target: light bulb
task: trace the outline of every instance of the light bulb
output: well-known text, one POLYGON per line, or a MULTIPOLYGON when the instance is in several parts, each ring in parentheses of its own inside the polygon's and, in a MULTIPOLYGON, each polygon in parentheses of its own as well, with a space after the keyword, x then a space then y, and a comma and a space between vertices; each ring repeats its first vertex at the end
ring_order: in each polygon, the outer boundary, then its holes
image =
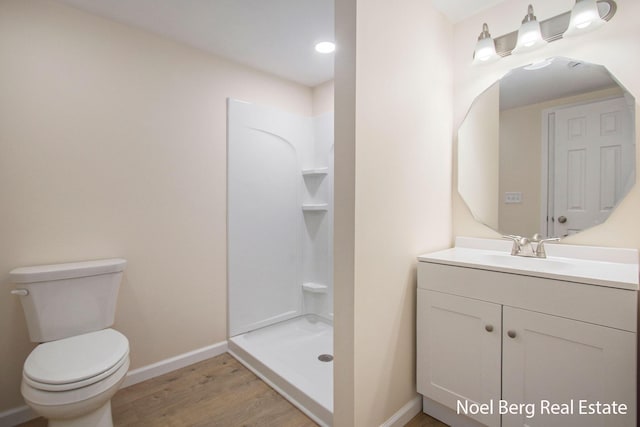
POLYGON ((488 26, 485 22, 483 25, 483 30, 478 38, 474 53, 474 64, 485 63, 491 62, 499 58, 496 52, 495 44, 488 30, 488 26))
POLYGON ((517 44, 512 53, 515 54, 523 53, 537 49, 547 44, 547 43, 543 38, 541 32, 540 25, 534 13, 532 5, 529 5, 527 14, 523 20, 520 28, 518 34, 517 44))
POLYGON ((567 30, 563 35, 565 38, 588 32, 596 29, 603 25, 605 22, 600 16, 598 9, 596 0, 577 0, 571 12, 571 16, 569 26, 567 30))

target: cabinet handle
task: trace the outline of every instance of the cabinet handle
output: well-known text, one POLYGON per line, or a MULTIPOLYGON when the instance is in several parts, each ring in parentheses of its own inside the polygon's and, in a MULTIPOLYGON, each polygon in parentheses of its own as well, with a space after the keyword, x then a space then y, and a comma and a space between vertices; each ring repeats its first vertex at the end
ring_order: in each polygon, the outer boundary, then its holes
POLYGON ((510 329, 507 333, 507 335, 511 338, 515 338, 517 335, 515 331, 511 330, 510 329))
POLYGON ((485 329, 487 332, 492 332, 494 329, 492 325, 487 325, 486 324, 485 329))

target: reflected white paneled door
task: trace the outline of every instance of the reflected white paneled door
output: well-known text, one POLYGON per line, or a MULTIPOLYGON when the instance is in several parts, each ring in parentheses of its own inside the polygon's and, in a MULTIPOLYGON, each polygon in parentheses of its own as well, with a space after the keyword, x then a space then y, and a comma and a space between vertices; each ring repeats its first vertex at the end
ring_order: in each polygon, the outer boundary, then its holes
MULTIPOLYGON (((417 391, 423 395, 455 410, 459 401, 480 404, 489 404, 492 400, 496 405, 500 398, 501 356, 501 305, 433 291, 418 289, 417 314, 417 391)), ((497 410, 492 414, 477 414, 468 416, 490 427, 500 427, 500 416, 497 410)))
POLYGON ((229 99, 228 104, 228 260, 229 335, 233 336, 301 314, 301 226, 302 222, 301 201, 301 146, 312 140, 312 128, 309 118, 294 115, 240 101, 229 99))
POLYGON ((503 362, 502 387, 503 399, 512 403, 535 404, 534 416, 528 418, 525 413, 514 415, 502 415, 502 427, 625 427, 635 425, 635 388, 636 366, 635 355, 636 337, 634 333, 578 321, 505 306, 503 310, 503 362), (629 414, 625 416, 601 415, 579 415, 579 402, 582 398, 592 403, 626 403, 629 407, 629 414), (574 415, 549 415, 542 410, 541 401, 559 404, 574 404, 574 415))
POLYGON ((555 110, 555 173, 554 204, 554 235, 559 236, 571 235, 584 229, 603 222, 635 180, 634 168, 635 152, 635 144, 631 111, 624 97, 555 110))

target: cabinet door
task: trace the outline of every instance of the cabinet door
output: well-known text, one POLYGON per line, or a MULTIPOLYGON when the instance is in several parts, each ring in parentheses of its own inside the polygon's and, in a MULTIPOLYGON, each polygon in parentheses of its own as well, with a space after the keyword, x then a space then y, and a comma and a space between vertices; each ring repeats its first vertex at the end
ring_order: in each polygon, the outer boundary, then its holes
POLYGON ((636 396, 636 334, 629 332, 568 319, 504 306, 503 311, 503 399, 510 403, 533 405, 533 416, 527 417, 526 411, 516 415, 503 415, 503 427, 525 426, 554 427, 622 427, 635 426, 636 396), (586 400, 589 404, 614 402, 626 404, 629 409, 628 415, 580 415, 580 400, 586 400), (557 408, 573 412, 573 415, 550 415, 551 404, 566 405, 557 408))
MULTIPOLYGON (((418 392, 456 411, 459 404, 484 404, 489 405, 491 401, 497 402, 500 398, 501 342, 501 305, 432 291, 418 289, 417 316, 417 386, 418 392)), ((495 411, 491 414, 466 415, 489 426, 500 426, 500 415, 495 411)))

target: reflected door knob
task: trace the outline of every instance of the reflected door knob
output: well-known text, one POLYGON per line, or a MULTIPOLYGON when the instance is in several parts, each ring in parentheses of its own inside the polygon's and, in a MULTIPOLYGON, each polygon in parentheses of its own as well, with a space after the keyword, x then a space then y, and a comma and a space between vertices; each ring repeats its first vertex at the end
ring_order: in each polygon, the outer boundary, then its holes
POLYGON ((567 218, 565 216, 561 216, 558 218, 558 222, 562 224, 563 224, 567 222, 567 218))

